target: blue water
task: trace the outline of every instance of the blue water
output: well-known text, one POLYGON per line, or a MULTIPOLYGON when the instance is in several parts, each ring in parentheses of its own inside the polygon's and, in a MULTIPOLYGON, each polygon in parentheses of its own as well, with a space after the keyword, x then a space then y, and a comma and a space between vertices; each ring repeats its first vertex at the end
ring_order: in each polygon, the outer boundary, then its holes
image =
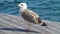
POLYGON ((42 19, 49 20, 53 21, 60 22, 60 0, 0 0, 0 13, 5 13, 13 15, 19 16, 19 12, 17 11, 19 11, 19 7, 17 5, 22 2, 26 2, 28 4, 28 8, 32 10, 38 14, 42 19))

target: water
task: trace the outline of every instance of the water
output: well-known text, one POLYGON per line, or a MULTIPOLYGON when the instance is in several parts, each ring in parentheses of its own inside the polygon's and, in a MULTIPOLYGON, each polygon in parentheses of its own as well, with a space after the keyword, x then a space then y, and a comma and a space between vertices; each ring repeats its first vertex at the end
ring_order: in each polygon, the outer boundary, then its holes
POLYGON ((42 19, 49 20, 53 21, 60 22, 60 0, 0 0, 0 13, 5 13, 13 15, 19 16, 19 12, 17 11, 19 11, 19 7, 17 5, 22 2, 26 2, 28 4, 28 8, 32 10, 38 14, 42 19))

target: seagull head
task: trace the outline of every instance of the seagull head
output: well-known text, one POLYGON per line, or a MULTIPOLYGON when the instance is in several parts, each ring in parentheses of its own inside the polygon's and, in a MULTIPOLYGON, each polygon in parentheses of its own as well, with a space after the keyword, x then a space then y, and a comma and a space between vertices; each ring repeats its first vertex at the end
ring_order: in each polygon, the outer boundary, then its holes
POLYGON ((27 4, 25 3, 20 3, 18 6, 22 9, 27 9, 27 4))

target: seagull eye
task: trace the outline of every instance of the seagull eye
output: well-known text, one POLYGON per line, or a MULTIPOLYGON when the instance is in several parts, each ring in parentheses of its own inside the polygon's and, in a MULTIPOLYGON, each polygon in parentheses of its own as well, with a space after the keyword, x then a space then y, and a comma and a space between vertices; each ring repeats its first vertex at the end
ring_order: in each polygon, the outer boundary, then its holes
POLYGON ((23 6, 23 4, 20 5, 23 6))

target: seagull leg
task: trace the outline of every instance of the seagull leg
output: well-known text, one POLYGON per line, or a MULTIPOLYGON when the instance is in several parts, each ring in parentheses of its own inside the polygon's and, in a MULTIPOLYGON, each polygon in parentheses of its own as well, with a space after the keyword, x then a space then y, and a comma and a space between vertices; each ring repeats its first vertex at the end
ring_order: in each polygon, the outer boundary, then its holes
POLYGON ((27 22, 27 32, 30 32, 31 30, 31 23, 29 22, 27 22))
POLYGON ((27 22, 27 33, 30 34, 31 34, 31 23, 29 22, 27 22))

